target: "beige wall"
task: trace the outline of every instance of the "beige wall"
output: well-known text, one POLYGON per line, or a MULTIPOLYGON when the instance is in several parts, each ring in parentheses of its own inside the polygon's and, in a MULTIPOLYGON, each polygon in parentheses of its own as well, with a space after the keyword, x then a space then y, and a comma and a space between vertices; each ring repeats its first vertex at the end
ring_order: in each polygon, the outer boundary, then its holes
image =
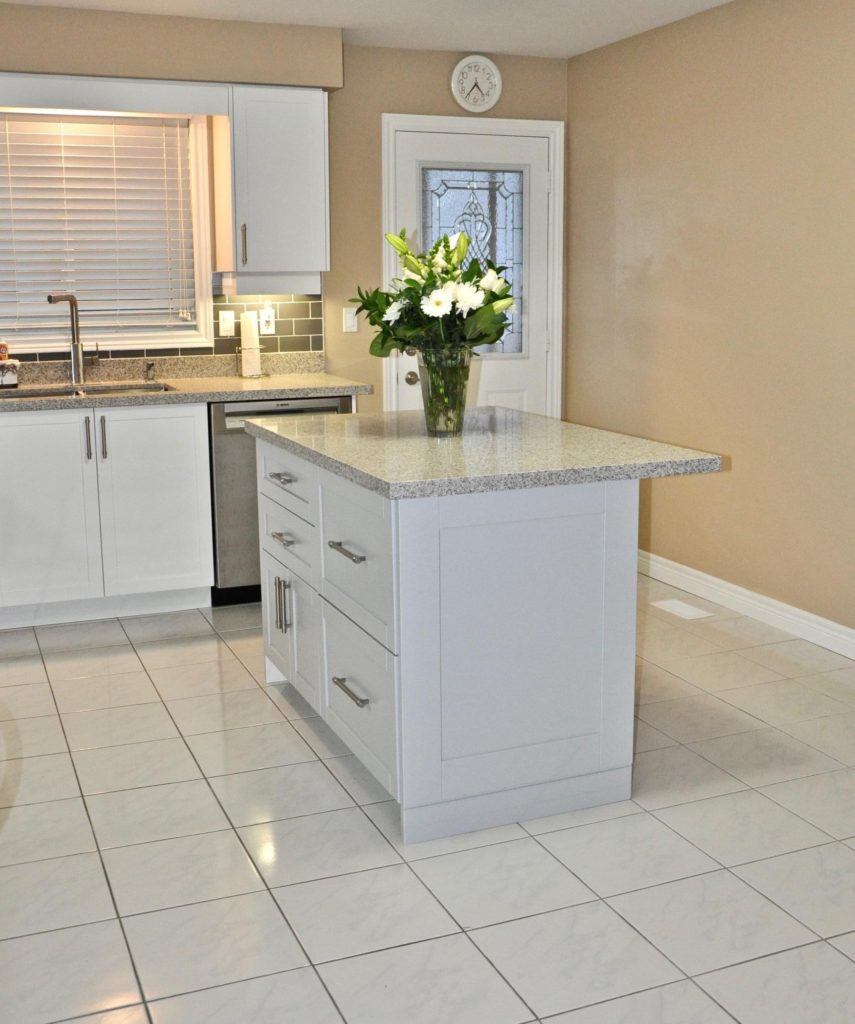
MULTIPOLYGON (((358 334, 341 333, 341 310, 359 286, 370 287, 382 284, 381 143, 381 113, 465 115, 452 98, 449 86, 452 69, 463 54, 344 46, 344 88, 330 95, 331 272, 325 275, 325 342, 330 370, 375 384, 375 396, 360 400, 360 409, 381 408, 382 361, 368 355, 368 345, 373 332, 361 320, 358 334)), ((503 95, 490 114, 499 117, 564 120, 567 79, 565 61, 503 56, 498 58, 503 76, 503 95)))
POLYGON ((149 15, 0 3, 0 70, 7 71, 146 78, 338 87, 341 83, 341 31, 337 29, 149 15))
POLYGON ((853 129, 855 6, 851 0, 737 0, 733 4, 571 60, 568 75, 569 263, 566 418, 731 455, 732 471, 717 476, 647 484, 641 545, 668 558, 855 627, 855 133, 853 129))

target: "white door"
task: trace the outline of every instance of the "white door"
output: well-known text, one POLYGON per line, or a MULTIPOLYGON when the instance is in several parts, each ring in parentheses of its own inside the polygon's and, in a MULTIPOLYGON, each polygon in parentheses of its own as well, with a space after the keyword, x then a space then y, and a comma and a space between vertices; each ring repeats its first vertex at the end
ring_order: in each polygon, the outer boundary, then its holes
POLYGON ((94 456, 93 409, 10 413, 0 414, 0 606, 27 605, 104 596, 100 541, 97 472, 94 456))
POLYGON ((328 270, 327 168, 327 96, 321 89, 275 88, 236 86, 233 90, 233 115, 236 260, 236 271, 252 272, 317 271, 328 270))
MULTIPOLYGON (((473 363, 469 405, 498 405, 548 415, 560 415, 561 376, 562 196, 560 185, 564 126, 556 123, 385 115, 385 230, 395 232, 404 227, 415 249, 427 249, 439 236, 463 230, 473 239, 470 254, 506 266, 517 304, 509 330, 497 345, 486 347, 473 363)), ((386 408, 413 409, 422 407, 415 356, 391 356, 386 379, 386 408)), ((385 265, 387 282, 399 272, 392 252, 385 265)))
POLYGON ((172 406, 95 409, 105 592, 107 596, 204 587, 213 584, 213 560, 207 410, 203 405, 178 405, 172 406))

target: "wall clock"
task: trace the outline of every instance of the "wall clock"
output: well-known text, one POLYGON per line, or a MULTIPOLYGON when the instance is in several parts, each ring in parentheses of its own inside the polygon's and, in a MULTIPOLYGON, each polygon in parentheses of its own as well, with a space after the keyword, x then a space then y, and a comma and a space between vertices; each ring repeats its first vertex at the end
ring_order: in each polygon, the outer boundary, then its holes
POLYGON ((461 107, 472 112, 484 112, 493 107, 499 99, 502 91, 502 79, 499 69, 493 61, 481 55, 471 55, 462 59, 455 67, 451 79, 451 88, 454 98, 461 107))

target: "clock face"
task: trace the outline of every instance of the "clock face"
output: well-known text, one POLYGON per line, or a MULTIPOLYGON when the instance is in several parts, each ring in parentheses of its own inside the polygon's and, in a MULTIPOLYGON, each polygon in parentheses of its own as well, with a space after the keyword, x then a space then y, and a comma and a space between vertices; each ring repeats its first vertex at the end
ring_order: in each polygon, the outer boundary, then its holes
POLYGON ((501 75, 494 62, 483 56, 473 55, 462 59, 453 70, 451 83, 452 93, 459 104, 465 109, 475 112, 483 112, 493 107, 500 97, 502 85, 501 75))

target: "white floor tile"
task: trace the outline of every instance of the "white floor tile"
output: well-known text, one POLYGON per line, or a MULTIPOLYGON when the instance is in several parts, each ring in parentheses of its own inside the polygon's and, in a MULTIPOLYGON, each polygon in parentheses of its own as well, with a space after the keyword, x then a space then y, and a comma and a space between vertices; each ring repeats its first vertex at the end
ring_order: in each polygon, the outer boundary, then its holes
POLYGON ((265 685, 267 680, 265 658, 261 655, 256 656, 244 655, 241 660, 242 663, 253 676, 260 685, 265 685))
POLYGON ((62 651, 71 651, 112 646, 127 646, 128 637, 116 618, 92 621, 40 626, 35 629, 41 651, 45 654, 62 651))
POLYGON ((722 652, 676 661, 671 668, 674 673, 697 687, 712 693, 718 693, 725 690, 779 680, 781 675, 734 652, 722 652))
POLYGON ((211 780, 211 784, 234 826, 250 825, 309 814, 314 814, 353 806, 353 801, 319 760, 222 776, 211 780))
POLYGON ((539 1016, 543 1017, 680 979, 681 973, 604 903, 596 902, 474 931, 470 934, 489 959, 539 1016))
POLYGON ((264 652, 264 646, 261 625, 251 628, 227 631, 221 630, 219 634, 236 656, 242 661, 263 658, 264 652))
POLYGON ((288 720, 315 718, 319 716, 317 712, 289 683, 277 683, 266 686, 262 680, 262 689, 277 705, 288 720))
POLYGON ((630 800, 626 800, 546 817, 524 821, 522 825, 530 833, 536 836, 540 834, 630 815, 642 813, 642 808, 630 800))
POLYGON ((674 671, 675 666, 687 658, 713 654, 721 650, 717 645, 684 630, 675 628, 671 634, 649 638, 641 636, 638 643, 638 652, 640 657, 670 671, 674 671))
POLYGON ((73 1024, 149 1024, 146 1012, 142 1005, 137 1005, 87 1016, 75 1018, 73 1024))
POLYGON ((686 623, 685 628, 696 635, 709 640, 726 650, 736 650, 761 645, 784 642, 795 638, 782 630, 746 616, 735 616, 719 621, 697 620, 686 623))
POLYGON ((752 648, 744 652, 745 657, 769 668, 786 677, 806 676, 835 670, 855 667, 850 659, 801 639, 795 639, 785 642, 752 648))
POLYGON ((73 799, 16 806, 2 812, 2 828, 0 832, 0 865, 28 862, 94 851, 96 847, 82 799, 73 799))
POLYGON ((734 872, 812 930, 824 937, 832 936, 855 928, 855 851, 840 842, 766 859, 736 868, 734 872))
POLYGON ((458 926, 405 864, 400 864, 274 889, 274 895, 313 962, 318 963, 446 935, 459 931, 458 926))
POLYGON ((264 886, 234 832, 215 832, 206 834, 108 850, 102 854, 120 914, 125 915, 141 913, 261 890, 264 886))
POLYGON ((677 676, 649 662, 640 661, 636 669, 636 703, 640 705, 660 701, 674 700, 679 698, 697 695, 700 691, 694 686, 677 676))
POLYGON ((753 732, 707 740, 689 745, 691 749, 747 784, 756 787, 838 769, 840 764, 808 745, 776 729, 767 728, 753 732))
POLYGON ((65 714, 62 718, 70 748, 74 751, 98 747, 103 747, 177 737, 178 732, 164 706, 160 703, 139 705, 65 714))
POLYGON ((464 929, 471 929, 592 901, 596 896, 568 870, 561 865, 533 839, 523 839, 426 859, 413 862, 413 869, 464 929))
POLYGON ((320 758, 328 758, 350 754, 351 752, 326 723, 319 718, 310 718, 306 719, 296 719, 291 722, 295 728, 320 758))
POLYGON ((142 671, 142 665, 133 648, 127 643, 123 646, 118 645, 106 647, 48 653, 44 655, 45 665, 51 681, 130 673, 142 671))
POLYGON ((721 699, 773 725, 779 725, 837 714, 845 714, 851 710, 851 706, 831 698, 794 680, 784 680, 724 691, 720 694, 721 699))
POLYGON ((183 734, 191 735, 283 721, 282 712, 257 688, 253 690, 245 690, 167 701, 167 706, 183 734))
POLYGON ((692 982, 682 981, 613 1000, 547 1019, 549 1024, 733 1024, 733 1018, 728 1015, 692 982))
POLYGON ((139 1002, 140 996, 118 922, 104 922, 59 930, 0 942, 0 975, 3 979, 3 1014, 10 1024, 43 1024, 139 1002))
POLYGON ((49 684, 44 683, 33 683, 4 687, 0 688, 0 722, 32 717, 54 715, 56 711, 49 684))
POLYGON ((317 760, 316 756, 287 721, 280 721, 274 723, 189 736, 186 741, 205 772, 210 777, 317 760))
POLYGON ((464 936, 450 936, 325 964, 319 970, 349 1024, 436 1024, 440 1021, 452 1021, 457 1024, 519 1024, 532 1020, 532 1015, 497 972, 464 936))
POLYGON ((100 859, 95 852, 0 868, 0 939, 110 919, 116 916, 100 859))
POLYGON ((190 665, 174 666, 149 670, 150 676, 162 699, 169 700, 223 693, 238 690, 256 690, 258 685, 250 673, 236 660, 223 661, 219 660, 190 665))
POLYGON ((304 968, 201 991, 153 1003, 150 1007, 153 1024, 261 1024, 341 1024, 341 1018, 312 968, 304 968))
POLYGON ((831 671, 809 676, 799 677, 799 682, 832 698, 855 707, 855 667, 831 671))
POLYGON ((136 644, 136 651, 147 670, 217 661, 235 661, 235 656, 217 635, 210 635, 163 640, 136 644))
POLYGON ((685 972, 692 975, 769 954, 815 940, 814 934, 725 870, 673 882, 612 898, 608 902, 625 918, 685 972))
POLYGON ((25 757, 0 763, 0 808, 23 804, 62 800, 79 796, 80 792, 75 776, 71 760, 67 752, 47 755, 25 757))
POLYGON ((850 1024, 855 1018, 855 965, 840 953, 822 942, 732 967, 699 978, 698 983, 742 1024, 850 1024))
POLYGON ((642 753, 636 756, 633 774, 633 799, 644 808, 651 809, 682 803, 744 789, 745 785, 691 751, 681 747, 671 747, 642 753))
POLYGON ((648 724, 636 718, 634 722, 634 745, 633 749, 635 754, 677 745, 676 740, 648 724))
POLYGON ((126 790, 87 796, 86 800, 96 838, 101 849, 156 841, 228 829, 229 823, 205 780, 195 780, 126 790))
POLYGON ((212 634, 212 627, 208 620, 197 610, 188 610, 166 613, 124 618, 120 620, 125 633, 133 644, 155 641, 212 634))
POLYGON ((830 940, 830 944, 848 956, 850 960, 855 960, 855 932, 851 932, 845 935, 842 935, 830 940))
POLYGON ((517 824, 485 829, 459 835, 422 842, 405 844, 401 837, 399 807, 394 801, 365 806, 365 812, 378 827, 401 856, 409 861, 465 850, 526 837, 527 833, 517 824))
POLYGON ((262 875, 270 886, 279 886, 399 863, 400 858, 359 809, 351 808, 241 828, 239 832, 262 875))
POLYGON ((636 713, 640 719, 681 743, 686 743, 709 738, 747 732, 764 727, 762 721, 731 706, 714 696, 706 694, 696 696, 641 705, 636 713))
POLYGON ((787 733, 848 766, 855 765, 855 712, 850 714, 836 715, 795 723, 790 723, 782 727, 787 733))
POLYGON ((640 814, 551 833, 539 837, 542 844, 600 896, 608 896, 717 869, 719 865, 659 821, 647 814, 640 814))
POLYGON ((32 718, 20 719, 0 723, 0 761, 64 752, 68 750, 59 717, 55 715, 32 718))
POLYGON ((301 967, 308 962, 270 894, 264 891, 124 918, 124 924, 128 941, 146 998, 155 999, 301 967))
POLYGON ((834 837, 840 839, 855 836, 855 770, 846 769, 773 785, 762 789, 765 794, 834 837))
POLYGON ((0 687, 12 685, 21 685, 31 683, 42 683, 47 682, 47 676, 41 656, 37 654, 17 656, 0 660, 0 687))
POLYGON ((80 679, 54 681, 52 687, 60 713, 96 710, 159 702, 160 697, 145 672, 134 672, 117 675, 96 676, 80 679))
POLYGON ((355 755, 346 755, 327 759, 323 762, 354 800, 361 805, 389 801, 389 794, 362 764, 355 755))
POLYGON ((201 774, 182 739, 172 738, 152 741, 74 751, 72 755, 84 794, 93 794, 167 783, 187 781, 200 778, 201 774))
POLYGON ((28 656, 38 656, 40 653, 34 629, 27 627, 0 631, 0 659, 5 659, 28 656))
POLYGON ((200 609, 201 613, 213 626, 217 630, 225 631, 257 627, 261 625, 262 619, 261 605, 257 603, 200 609))
POLYGON ((729 866, 806 848, 829 842, 829 836, 758 792, 744 791, 655 811, 655 815, 695 845, 723 864, 729 866))

